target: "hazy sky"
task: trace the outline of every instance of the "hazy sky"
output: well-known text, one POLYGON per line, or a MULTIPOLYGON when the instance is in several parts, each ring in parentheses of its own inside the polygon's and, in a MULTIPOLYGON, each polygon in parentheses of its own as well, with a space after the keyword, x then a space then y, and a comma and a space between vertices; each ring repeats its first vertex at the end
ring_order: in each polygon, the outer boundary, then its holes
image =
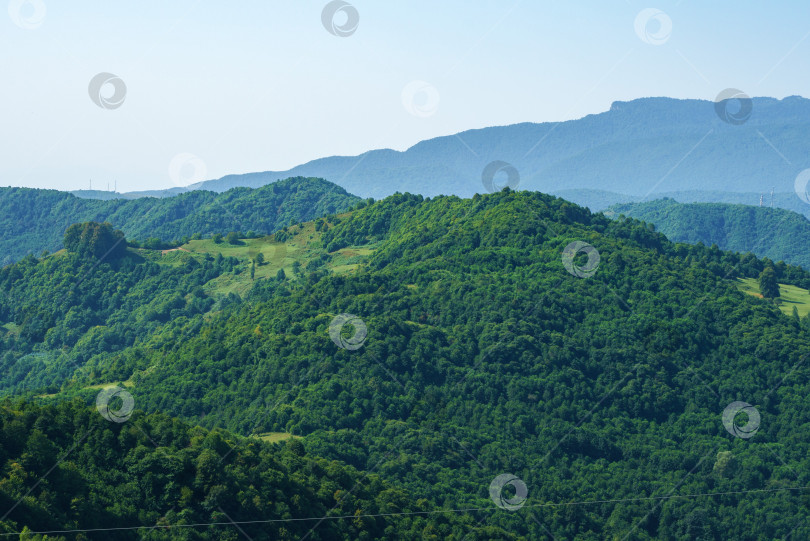
POLYGON ((570 119, 607 110, 613 101, 652 96, 713 99, 723 88, 736 87, 753 96, 809 95, 810 2, 661 1, 655 4, 633 1, 427 1, 355 0, 334 15, 331 34, 322 22, 325 0, 215 2, 176 0, 125 2, 96 1, 12 0, 0 18, 2 137, 0 148, 0 184, 64 189, 103 188, 116 180, 119 191, 158 189, 233 173, 285 169, 325 155, 352 155, 378 148, 406 149, 420 140, 485 126, 570 119), (114 74, 118 85, 98 83, 94 102, 89 93, 89 84, 99 72, 114 74))

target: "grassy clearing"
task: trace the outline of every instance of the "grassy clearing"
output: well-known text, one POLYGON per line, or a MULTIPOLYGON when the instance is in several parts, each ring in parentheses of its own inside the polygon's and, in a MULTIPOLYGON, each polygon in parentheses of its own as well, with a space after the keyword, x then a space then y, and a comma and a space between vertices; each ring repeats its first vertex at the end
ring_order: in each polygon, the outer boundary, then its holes
POLYGON ((0 328, 5 332, 16 335, 19 335, 20 330, 19 326, 12 322, 9 322, 2 325, 0 325, 0 328))
MULTIPOLYGON (((240 261, 240 266, 235 272, 220 276, 204 286, 206 293, 213 296, 226 296, 231 293, 244 297, 249 291, 256 280, 275 277, 280 269, 284 269, 285 275, 290 279, 295 279, 293 266, 297 261, 303 271, 309 262, 327 254, 321 242, 322 232, 316 231, 314 222, 307 222, 299 225, 291 226, 287 229, 290 236, 284 243, 276 242, 274 235, 251 239, 240 239, 239 244, 229 244, 224 239, 219 244, 210 239, 192 240, 176 249, 159 251, 153 250, 143 255, 164 264, 176 266, 184 263, 189 256, 199 258, 209 255, 215 258, 219 253, 224 257, 234 257, 240 261), (260 252, 264 259, 264 264, 255 266, 254 279, 250 277, 252 262, 260 252)), ((325 267, 337 274, 354 273, 374 251, 374 246, 346 247, 331 254, 325 267)))
POLYGON ((288 433, 278 432, 270 432, 256 435, 261 440, 273 443, 284 441, 293 438, 301 439, 301 436, 296 436, 288 433))
POLYGON ((755 297, 762 298, 757 280, 752 278, 737 278, 738 285, 738 289, 755 297))
MULTIPOLYGON (((96 389, 100 390, 112 388, 120 386, 118 382, 112 383, 106 383, 84 386, 83 389, 96 390, 96 389)), ((134 387, 134 383, 130 379, 119 383, 124 387, 129 388, 134 387)))
MULTIPOLYGON (((216 243, 211 239, 193 240, 182 246, 182 250, 165 254, 164 258, 185 252, 185 257, 206 254, 216 257, 219 253, 224 257, 234 257, 240 261, 240 267, 235 273, 223 275, 206 284, 204 288, 208 294, 216 296, 234 293, 243 296, 247 294, 255 280, 275 277, 279 269, 283 268, 287 276, 293 276, 292 268, 293 262, 304 257, 299 243, 292 239, 284 243, 276 242, 272 236, 252 239, 240 239, 240 244, 232 245, 226 242, 216 243), (254 278, 249 277, 252 261, 261 253, 265 263, 256 266, 254 278)), ((176 258, 184 255, 175 255, 176 258)))
MULTIPOLYGON (((84 386, 80 388, 83 390, 100 390, 112 388, 122 386, 126 388, 130 388, 134 386, 134 382, 130 379, 119 383, 106 383, 90 385, 84 386)), ((61 394, 58 392, 57 393, 45 394, 41 394, 35 396, 38 398, 51 399, 55 398, 61 394)))
POLYGON ((356 270, 359 264, 348 264, 344 265, 336 265, 331 268, 337 274, 344 274, 352 272, 356 270))
MULTIPOLYGON (((784 313, 791 316, 795 306, 800 317, 804 317, 810 313, 810 291, 795 286, 783 284, 779 284, 780 296, 779 308, 784 313)), ((741 291, 757 297, 762 298, 757 280, 753 278, 746 278, 742 279, 738 279, 738 286, 741 291)))
POLYGON ((804 317, 810 313, 810 291, 795 286, 789 285, 779 284, 781 301, 780 308, 787 313, 791 313, 794 306, 796 307, 800 317, 804 317))

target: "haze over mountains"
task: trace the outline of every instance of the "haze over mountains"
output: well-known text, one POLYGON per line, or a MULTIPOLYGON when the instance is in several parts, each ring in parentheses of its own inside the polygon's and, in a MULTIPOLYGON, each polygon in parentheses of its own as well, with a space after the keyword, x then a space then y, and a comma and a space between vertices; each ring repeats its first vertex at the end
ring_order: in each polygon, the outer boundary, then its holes
MULTIPOLYGON (((806 136, 810 122, 810 100, 795 95, 784 99, 753 98, 750 118, 737 126, 721 120, 712 101, 648 98, 613 103, 609 111, 566 122, 528 123, 476 129, 423 141, 402 152, 388 149, 373 150, 357 156, 335 156, 321 158, 287 170, 237 174, 195 184, 189 188, 221 192, 237 186, 257 187, 291 176, 319 177, 332 181, 357 196, 380 198, 399 191, 424 195, 453 194, 467 197, 485 190, 481 180, 483 168, 496 159, 512 164, 519 174, 519 188, 554 193, 573 190, 600 190, 619 194, 605 205, 590 206, 594 211, 614 203, 690 191, 694 200, 758 203, 759 194, 770 192, 773 186, 779 195, 776 205, 795 210, 802 202, 793 194, 796 175, 810 165, 810 140, 806 136), (744 193, 743 201, 734 200, 730 194, 744 193)), ((143 192, 149 195, 171 195, 183 190, 177 188, 163 192, 143 192)), ((583 198, 598 199, 598 194, 579 193, 583 198)), ((502 173, 494 179, 504 185, 507 177, 502 173)), ((731 111, 738 103, 732 99, 726 103, 731 111)))

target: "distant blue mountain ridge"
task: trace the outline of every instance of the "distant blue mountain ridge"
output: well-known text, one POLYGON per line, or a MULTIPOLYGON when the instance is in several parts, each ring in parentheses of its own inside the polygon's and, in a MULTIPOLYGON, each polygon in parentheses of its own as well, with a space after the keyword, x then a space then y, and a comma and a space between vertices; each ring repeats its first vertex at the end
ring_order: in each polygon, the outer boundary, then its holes
POLYGON ((373 150, 357 156, 335 156, 318 159, 285 171, 271 171, 227 176, 197 184, 192 188, 220 191, 239 186, 257 187, 290 176, 322 177, 361 197, 381 198, 398 191, 432 196, 440 194, 467 196, 484 191, 480 174, 491 161, 500 160, 513 165, 520 175, 519 188, 547 192, 577 189, 601 190, 639 197, 688 190, 738 192, 792 192, 796 174, 810 166, 810 100, 795 95, 784 99, 753 98, 750 118, 741 125, 728 124, 719 118, 713 101, 648 98, 613 103, 609 111, 566 122, 528 123, 478 129, 422 141, 403 152, 387 149, 373 150))
MULTIPOLYGON (((496 160, 512 165, 520 180, 511 179, 511 187, 559 194, 596 211, 614 204, 668 196, 680 201, 708 201, 758 204, 760 194, 765 194, 765 205, 770 204, 770 191, 775 188, 775 205, 808 215, 808 205, 793 193, 796 174, 810 166, 810 100, 797 96, 780 99, 762 97, 752 98, 750 117, 739 126, 722 121, 714 101, 665 98, 646 98, 614 103, 608 111, 565 122, 527 123, 477 129, 425 140, 402 152, 389 149, 372 150, 357 156, 334 156, 317 159, 285 171, 271 171, 229 175, 195 184, 189 188, 222 192, 234 187, 259 187, 281 179, 298 176, 324 178, 361 197, 381 198, 399 191, 425 195, 452 194, 467 197, 486 190, 481 176, 487 165, 496 160)), ((119 197, 172 196, 184 190, 176 189, 125 194, 119 197)), ((503 171, 493 179, 496 188, 509 180, 503 171)), ((83 197, 110 197, 86 192, 74 192, 83 197)), ((733 114, 734 100, 725 103, 733 114)))

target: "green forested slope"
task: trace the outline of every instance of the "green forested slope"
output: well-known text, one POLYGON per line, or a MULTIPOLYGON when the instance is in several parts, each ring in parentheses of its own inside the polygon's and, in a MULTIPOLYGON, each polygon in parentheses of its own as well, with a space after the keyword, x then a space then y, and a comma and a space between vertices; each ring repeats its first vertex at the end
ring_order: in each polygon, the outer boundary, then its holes
POLYGON ((295 178, 277 182, 257 189, 239 188, 218 194, 206 191, 195 191, 169 198, 118 199, 105 201, 79 198, 66 192, 20 188, 0 188, 0 265, 17 260, 30 253, 37 255, 44 250, 55 251, 62 247, 62 235, 69 224, 87 221, 109 222, 123 231, 129 239, 145 240, 152 237, 168 241, 198 234, 204 236, 231 231, 253 231, 259 234, 269 234, 293 222, 312 220, 320 216, 347 210, 360 200, 333 184, 320 179, 295 178))
MULTIPOLYGON (((25 319, 7 323, 2 345, 8 367, 40 350, 60 349, 82 368, 60 372, 63 384, 43 401, 77 395, 92 402, 98 391, 87 386, 127 381, 137 408, 179 416, 208 427, 224 427, 244 435, 286 431, 301 437, 308 452, 374 473, 398 488, 447 510, 472 507, 490 510, 463 514, 526 538, 728 539, 807 537, 808 483, 810 416, 806 412, 810 343, 808 320, 785 316, 770 302, 738 291, 736 277, 754 278, 771 265, 781 283, 808 288, 810 275, 799 268, 707 247, 672 243, 639 221, 609 218, 541 193, 506 192, 469 199, 396 195, 342 216, 286 231, 282 236, 309 241, 297 270, 257 280, 245 298, 203 313, 178 314, 122 348, 77 357, 78 346, 32 340, 25 319), (493 509, 489 484, 504 472, 516 475, 529 487, 525 505, 516 511, 493 509), (752 404, 762 416, 758 432, 750 439, 735 437, 723 426, 722 411, 735 400, 752 404), (329 328, 341 312, 357 315, 369 332, 361 348, 346 350, 330 339, 329 328), (600 258, 593 276, 569 274, 562 259, 565 248, 578 240, 597 249, 600 258), (355 270, 339 273, 350 261, 355 270)), ((28 286, 41 276, 56 274, 59 257, 38 261, 31 259, 2 271, 0 283, 7 322, 18 306, 49 295, 49 285, 28 286)), ((69 313, 71 302, 43 306, 44 315, 69 313)), ((75 263, 60 268, 70 284, 75 263)), ((172 254, 160 257, 195 258, 202 254, 172 254)), ((107 264, 103 262, 85 272, 91 277, 107 264)), ((247 270, 241 261, 235 269, 241 278, 247 270)))
POLYGON ((450 513, 437 513, 435 506, 383 481, 379 475, 369 474, 309 454, 298 439, 279 446, 188 425, 161 414, 145 415, 137 412, 123 424, 110 422, 80 402, 65 402, 53 408, 7 402, 0 404, 0 461, 3 467, 0 482, 0 536, 4 539, 141 539, 234 540, 246 538, 260 540, 335 539, 461 539, 465 534, 498 539, 512 538, 507 533, 491 527, 476 525, 472 519, 450 513), (352 517, 344 520, 317 521, 329 512, 352 517), (23 530, 58 533, 9 535, 23 530))
POLYGON ((58 389, 71 374, 93 356, 116 352, 145 339, 158 329, 186 324, 189 318, 233 302, 233 298, 206 294, 202 287, 213 279, 232 272, 240 263, 233 258, 207 258, 203 260, 188 258, 177 265, 159 264, 160 252, 129 250, 123 258, 106 260, 99 264, 94 259, 71 253, 62 253, 39 260, 28 256, 16 264, 1 270, 0 319, 5 325, 2 330, 4 342, 14 344, 0 351, 3 376, 0 380, 0 391, 4 394, 35 388, 58 389))
POLYGON ((721 249, 742 252, 748 252, 777 261, 781 260, 810 269, 810 222, 804 216, 785 209, 718 203, 679 203, 671 199, 664 199, 649 202, 620 204, 610 207, 605 213, 611 215, 624 215, 654 224, 657 229, 676 242, 715 244, 721 249))

